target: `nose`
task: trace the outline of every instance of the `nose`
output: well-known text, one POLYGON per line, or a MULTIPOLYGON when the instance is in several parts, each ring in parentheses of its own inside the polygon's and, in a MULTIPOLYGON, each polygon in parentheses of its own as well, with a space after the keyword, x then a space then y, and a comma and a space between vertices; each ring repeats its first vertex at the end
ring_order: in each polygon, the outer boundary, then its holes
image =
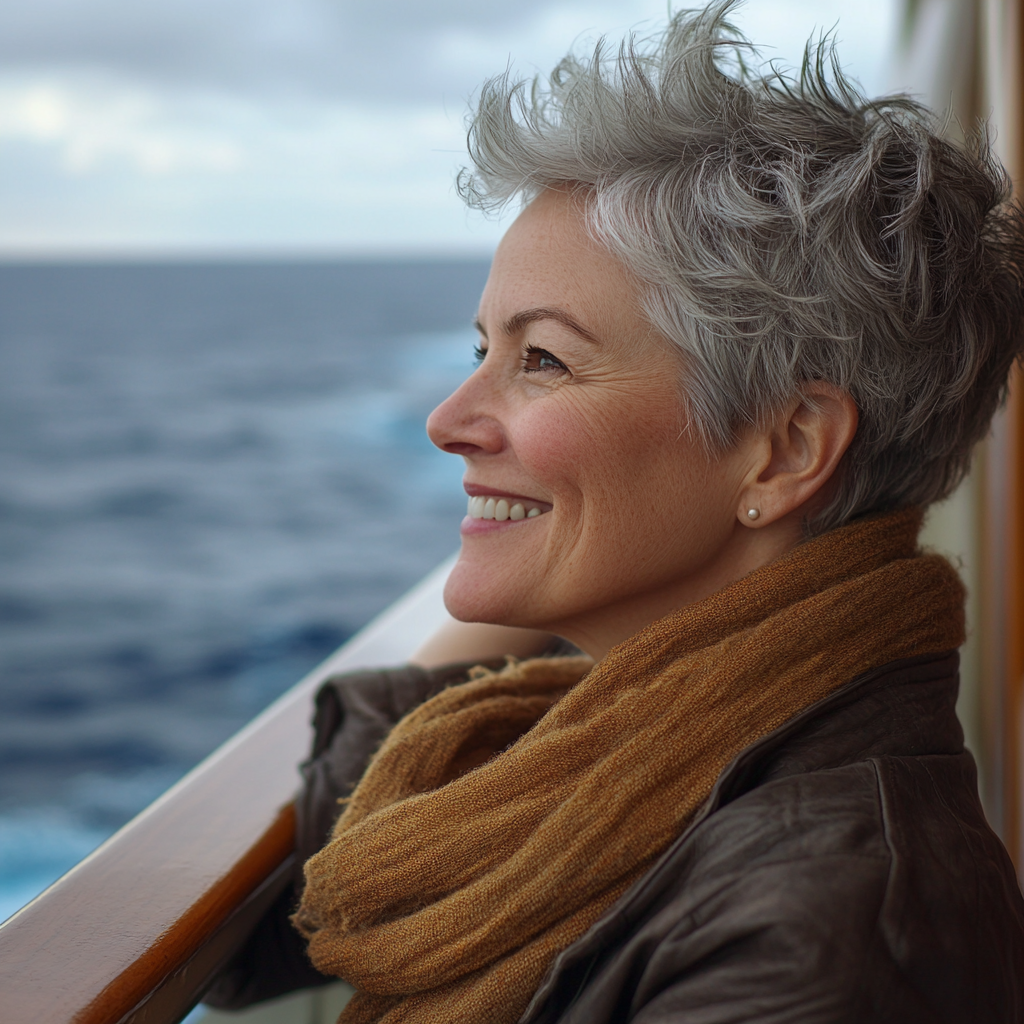
POLYGON ((504 431, 495 415, 493 395, 488 395, 489 389, 482 368, 474 373, 450 396, 432 411, 427 421, 427 433, 433 444, 444 451, 463 456, 499 453, 505 445, 504 431))

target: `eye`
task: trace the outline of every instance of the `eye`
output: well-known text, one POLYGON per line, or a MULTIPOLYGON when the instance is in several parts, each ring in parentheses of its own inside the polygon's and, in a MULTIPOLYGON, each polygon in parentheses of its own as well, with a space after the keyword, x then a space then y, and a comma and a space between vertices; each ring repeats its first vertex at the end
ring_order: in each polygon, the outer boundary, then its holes
POLYGON ((560 371, 565 372, 568 368, 549 352, 534 346, 529 346, 524 353, 523 362, 523 368, 525 372, 560 371))
POLYGON ((474 346, 473 354, 476 367, 481 365, 488 351, 480 345, 478 344, 474 346))

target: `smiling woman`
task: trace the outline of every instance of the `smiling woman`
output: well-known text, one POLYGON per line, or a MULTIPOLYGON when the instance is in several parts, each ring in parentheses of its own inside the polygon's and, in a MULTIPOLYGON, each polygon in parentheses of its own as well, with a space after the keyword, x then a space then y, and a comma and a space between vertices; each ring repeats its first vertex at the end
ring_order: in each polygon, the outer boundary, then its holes
POLYGON ((461 182, 465 198, 482 207, 520 197, 525 207, 499 247, 480 303, 478 369, 428 420, 433 443, 465 460, 469 512, 444 598, 458 625, 424 646, 409 667, 335 678, 320 693, 306 788, 297 805, 301 898, 291 920, 307 947, 283 923, 300 893, 287 894, 225 973, 211 1000, 234 1007, 334 975, 355 986, 343 1023, 800 1021, 1015 1022, 1024 1014, 1024 904, 1006 852, 985 821, 955 710, 965 591, 951 564, 917 546, 923 509, 955 488, 1005 391, 1008 371, 1022 349, 1024 217, 981 139, 965 150, 939 139, 930 113, 903 96, 865 101, 819 47, 796 80, 754 72, 720 2, 703 12, 680 14, 650 47, 563 61, 546 91, 499 79, 484 88, 469 140, 476 171, 461 182))

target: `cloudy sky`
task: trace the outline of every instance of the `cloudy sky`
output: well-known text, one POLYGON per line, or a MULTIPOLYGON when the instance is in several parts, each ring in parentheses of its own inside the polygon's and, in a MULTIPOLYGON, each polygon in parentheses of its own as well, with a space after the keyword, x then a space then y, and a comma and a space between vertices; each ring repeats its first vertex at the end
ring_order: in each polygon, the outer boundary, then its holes
MULTIPOLYGON (((0 6, 0 257, 102 254, 483 252, 493 245, 502 225, 463 210, 451 184, 462 159, 466 102, 483 79, 511 64, 525 74, 548 70, 568 48, 606 32, 616 38, 632 27, 648 31, 666 18, 666 0, 501 0, 5 0, 0 6)), ((895 0, 749 0, 735 18, 767 56, 796 62, 808 34, 835 26, 843 63, 871 92, 883 89, 894 34, 895 0)))

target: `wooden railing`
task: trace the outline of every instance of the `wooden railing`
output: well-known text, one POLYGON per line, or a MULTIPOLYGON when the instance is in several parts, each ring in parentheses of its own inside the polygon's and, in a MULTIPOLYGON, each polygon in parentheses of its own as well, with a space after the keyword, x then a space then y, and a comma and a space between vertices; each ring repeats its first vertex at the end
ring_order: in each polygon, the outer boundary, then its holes
MULTIPOLYGON (((1009 402, 996 418, 985 455, 982 537, 985 554, 985 572, 982 584, 981 634, 987 665, 984 683, 987 776, 990 781, 989 804, 997 827, 1017 867, 1018 877, 1024 882, 1024 634, 1024 373, 1019 365, 1012 372, 1009 402)), ((1012 176, 1018 201, 1024 196, 1024 0, 997 0, 983 4, 977 0, 981 14, 979 58, 981 73, 976 76, 982 116, 991 116, 997 153, 1012 176)))
POLYGON ((447 562, 49 889, 0 927, 0 1021, 10 1024, 174 1024, 186 1014, 288 880, 294 828, 292 801, 299 784, 297 765, 307 753, 313 692, 327 676, 349 669, 401 663, 447 619, 440 595, 449 567, 447 562))
MULTIPOLYGON (((978 647, 977 686, 978 732, 975 751, 981 763, 986 812, 1007 846, 1024 884, 1024 369, 1014 368, 1009 403, 996 417, 990 437, 976 460, 969 503, 977 526, 964 533, 960 547, 979 568, 972 597, 976 618, 972 625, 978 647)), ((991 126, 995 152, 1010 173, 1018 200, 1024 198, 1024 0, 901 0, 900 83, 940 111, 950 108, 946 130, 955 138, 984 118, 991 126)))
POLYGON ((1009 402, 998 418, 987 447, 983 531, 986 570, 983 577, 981 633, 985 666, 983 700, 985 739, 983 757, 988 784, 987 803, 993 823, 1003 839, 1024 885, 1024 666, 1024 374, 1019 367, 1013 372, 1009 402))

